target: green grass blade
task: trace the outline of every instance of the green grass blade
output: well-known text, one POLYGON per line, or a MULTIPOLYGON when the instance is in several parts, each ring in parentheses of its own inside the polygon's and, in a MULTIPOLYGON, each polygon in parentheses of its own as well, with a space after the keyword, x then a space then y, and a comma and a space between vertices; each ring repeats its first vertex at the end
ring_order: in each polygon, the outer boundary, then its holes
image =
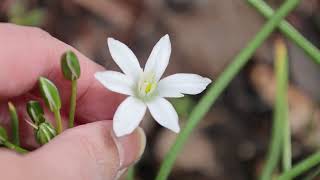
POLYGON ((304 160, 298 164, 294 166, 293 167, 293 168, 279 176, 278 180, 290 180, 300 175, 311 168, 319 164, 320 164, 320 152, 318 152, 312 155, 308 158, 304 160))
POLYGON ((135 174, 134 166, 133 166, 129 167, 129 168, 127 172, 126 180, 134 180, 135 174))
POLYGON ((285 44, 282 40, 278 40, 276 46, 278 52, 277 53, 276 64, 275 69, 276 67, 276 78, 278 83, 277 92, 277 99, 276 101, 277 105, 276 105, 279 121, 283 121, 282 127, 283 127, 282 135, 283 137, 283 153, 282 158, 283 168, 284 172, 290 169, 291 169, 292 163, 291 139, 290 124, 288 117, 288 63, 288 59, 287 50, 285 46, 285 44))
POLYGON ((10 102, 9 101, 8 106, 11 122, 12 136, 12 140, 13 144, 17 145, 18 146, 20 145, 19 130, 19 120, 17 112, 15 106, 10 102))
MULTIPOLYGON (((295 43, 301 48, 303 49, 306 54, 310 56, 313 61, 318 64, 320 64, 320 52, 318 48, 316 47, 311 43, 302 35, 290 24, 287 21, 283 20, 279 25, 279 27, 280 31, 295 43)), ((264 16, 268 18, 271 18, 274 13, 273 9, 269 6, 264 1, 260 0, 249 0, 249 3, 254 7, 264 16)))
POLYGON ((286 171, 291 168, 291 150, 290 129, 288 119, 287 89, 288 85, 288 64, 287 51, 284 43, 281 39, 277 39, 275 43, 275 62, 276 84, 276 97, 275 101, 273 122, 271 142, 269 148, 266 163, 263 169, 260 179, 263 180, 267 180, 272 179, 273 172, 277 165, 280 157, 281 151, 283 148, 283 160, 282 158, 283 165, 283 169, 286 171))
POLYGON ((157 176, 155 180, 166 180, 173 166, 177 156, 193 130, 209 110, 211 106, 226 87, 235 76, 248 61, 252 56, 256 50, 266 39, 273 31, 281 20, 291 11, 296 7, 300 0, 287 0, 279 9, 269 21, 265 24, 261 30, 249 43, 234 59, 232 62, 220 76, 216 81, 216 83, 209 88, 207 92, 202 98, 190 115, 190 116, 186 125, 179 134, 175 142, 167 154, 161 166, 157 176))

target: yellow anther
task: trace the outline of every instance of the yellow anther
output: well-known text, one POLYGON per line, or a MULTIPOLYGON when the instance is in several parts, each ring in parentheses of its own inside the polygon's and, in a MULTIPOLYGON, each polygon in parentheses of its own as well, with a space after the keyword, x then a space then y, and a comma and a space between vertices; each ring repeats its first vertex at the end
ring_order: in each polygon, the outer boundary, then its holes
POLYGON ((145 88, 145 93, 147 94, 151 91, 152 87, 152 83, 150 83, 148 82, 146 87, 145 88))

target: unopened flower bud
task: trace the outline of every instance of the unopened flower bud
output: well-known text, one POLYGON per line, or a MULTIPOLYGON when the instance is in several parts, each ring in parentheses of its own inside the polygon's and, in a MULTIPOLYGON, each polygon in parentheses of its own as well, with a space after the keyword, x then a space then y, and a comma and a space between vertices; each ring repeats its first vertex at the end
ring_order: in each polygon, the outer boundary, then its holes
POLYGON ((61 58, 61 69, 63 74, 65 78, 72 81, 75 80, 79 79, 81 73, 80 66, 77 56, 72 51, 68 51, 64 53, 61 58))
POLYGON ((43 145, 47 143, 57 135, 55 128, 49 123, 48 122, 44 122, 39 125, 35 135, 36 135, 36 139, 39 144, 43 145))
POLYGON ((42 77, 40 77, 39 80, 39 85, 42 96, 44 98, 45 102, 49 108, 52 112, 58 111, 61 107, 61 101, 59 93, 57 88, 51 81, 46 78, 42 77))
POLYGON ((27 104, 27 111, 29 116, 35 125, 37 126, 42 123, 45 122, 44 113, 43 109, 38 101, 29 101, 27 104))

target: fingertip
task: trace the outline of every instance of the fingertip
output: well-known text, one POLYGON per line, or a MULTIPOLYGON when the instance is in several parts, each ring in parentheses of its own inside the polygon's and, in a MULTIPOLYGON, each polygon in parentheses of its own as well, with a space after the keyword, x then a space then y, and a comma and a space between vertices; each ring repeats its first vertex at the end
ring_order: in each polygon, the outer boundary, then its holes
POLYGON ((120 171, 124 168, 126 168, 135 163, 139 160, 144 152, 146 145, 146 136, 143 129, 139 127, 137 129, 130 134, 121 137, 117 137, 112 130, 112 136, 118 149, 120 161, 120 171))

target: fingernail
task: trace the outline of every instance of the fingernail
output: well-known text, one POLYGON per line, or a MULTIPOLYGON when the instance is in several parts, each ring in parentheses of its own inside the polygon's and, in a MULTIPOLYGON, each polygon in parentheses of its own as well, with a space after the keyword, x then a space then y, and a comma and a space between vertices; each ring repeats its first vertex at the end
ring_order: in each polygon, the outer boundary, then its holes
POLYGON ((116 137, 116 136, 112 130, 112 137, 116 145, 119 155, 120 164, 119 165, 119 172, 125 168, 126 168, 132 164, 136 163, 141 157, 144 151, 146 144, 146 137, 144 132, 142 128, 138 127, 134 132, 128 135, 121 137, 116 137))

